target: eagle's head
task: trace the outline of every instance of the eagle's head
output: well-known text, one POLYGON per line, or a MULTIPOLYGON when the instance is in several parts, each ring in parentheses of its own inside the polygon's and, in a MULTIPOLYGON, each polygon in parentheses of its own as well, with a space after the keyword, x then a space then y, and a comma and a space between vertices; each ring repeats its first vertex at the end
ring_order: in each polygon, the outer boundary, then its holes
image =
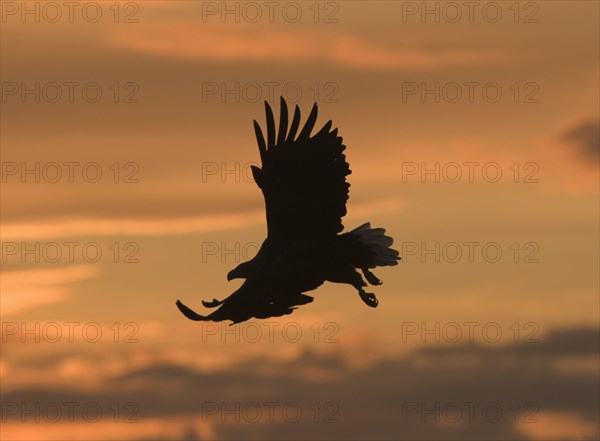
POLYGON ((235 279, 241 278, 246 279, 250 278, 253 273, 253 269, 252 261, 247 261, 249 262, 244 262, 239 265, 228 273, 227 277, 228 281, 235 279))

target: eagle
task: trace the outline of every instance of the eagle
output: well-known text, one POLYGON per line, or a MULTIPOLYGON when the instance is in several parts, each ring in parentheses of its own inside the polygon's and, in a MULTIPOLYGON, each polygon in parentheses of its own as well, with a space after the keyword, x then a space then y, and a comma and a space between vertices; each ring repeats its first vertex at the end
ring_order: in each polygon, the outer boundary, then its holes
POLYGON ((374 294, 365 291, 366 284, 358 269, 371 285, 382 285, 381 281, 370 270, 376 267, 397 265, 400 259, 398 251, 392 249, 393 239, 385 234, 384 228, 372 228, 369 222, 343 234, 342 218, 347 214, 346 203, 349 198, 349 183, 345 180, 351 171, 343 153, 346 147, 336 128, 332 130, 332 120, 328 121, 316 134, 311 135, 317 119, 318 107, 315 103, 302 129, 300 130, 301 113, 297 104, 289 128, 287 104, 283 96, 280 101, 280 114, 277 132, 273 111, 265 100, 266 124, 266 140, 259 124, 253 121, 262 167, 251 166, 253 177, 264 196, 268 234, 255 257, 240 264, 228 273, 227 279, 246 279, 239 288, 224 300, 202 301, 205 308, 219 308, 206 315, 200 315, 177 299, 176 305, 187 318, 196 321, 218 321, 231 320, 233 325, 252 318, 263 319, 291 314, 298 306, 312 302, 314 298, 304 293, 316 289, 326 281, 353 285, 366 305, 374 308, 378 306, 378 300, 374 294))

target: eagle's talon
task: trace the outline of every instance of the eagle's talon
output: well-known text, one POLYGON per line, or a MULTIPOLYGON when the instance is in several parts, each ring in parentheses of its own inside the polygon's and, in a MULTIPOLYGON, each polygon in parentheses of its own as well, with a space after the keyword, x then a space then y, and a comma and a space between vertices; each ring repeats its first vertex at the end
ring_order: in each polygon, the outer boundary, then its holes
POLYGON ((374 294, 370 293, 360 293, 360 296, 364 303, 373 308, 376 308, 378 305, 378 300, 374 294))
POLYGON ((383 284, 383 282, 374 275, 371 271, 366 268, 362 268, 362 271, 364 275, 368 282, 372 285, 378 286, 383 284))
POLYGON ((202 300, 202 302, 203 306, 209 308, 213 308, 218 306, 222 304, 222 303, 223 302, 216 299, 214 297, 212 301, 206 301, 202 300))

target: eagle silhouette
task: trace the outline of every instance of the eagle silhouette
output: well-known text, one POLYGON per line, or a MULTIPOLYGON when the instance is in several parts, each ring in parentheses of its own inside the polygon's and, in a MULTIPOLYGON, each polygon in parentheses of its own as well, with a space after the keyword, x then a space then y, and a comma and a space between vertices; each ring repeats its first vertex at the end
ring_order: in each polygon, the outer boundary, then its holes
POLYGON ((364 290, 367 284, 356 269, 360 269, 370 284, 379 286, 382 282, 369 270, 376 267, 398 265, 399 252, 391 248, 393 238, 386 236, 384 228, 371 228, 370 223, 366 223, 349 232, 340 234, 344 228, 341 219, 345 216, 350 184, 345 181, 351 171, 343 153, 345 149, 337 129, 330 131, 333 121, 329 121, 315 135, 310 136, 317 118, 318 107, 315 103, 303 128, 298 135, 301 115, 297 104, 288 130, 288 108, 285 100, 281 98, 279 129, 276 134, 274 115, 269 103, 265 101, 266 119, 266 141, 258 122, 253 122, 263 168, 251 166, 254 180, 264 194, 268 234, 254 258, 239 265, 227 274, 227 280, 239 278, 246 279, 240 288, 223 300, 203 301, 205 308, 218 308, 206 316, 198 314, 178 300, 176 304, 181 312, 189 319, 197 321, 216 321, 231 320, 234 324, 253 318, 262 319, 290 314, 299 306, 312 302, 313 298, 303 293, 315 289, 326 281, 349 284, 358 290, 361 299, 370 307, 377 307, 378 301, 375 295, 364 290))

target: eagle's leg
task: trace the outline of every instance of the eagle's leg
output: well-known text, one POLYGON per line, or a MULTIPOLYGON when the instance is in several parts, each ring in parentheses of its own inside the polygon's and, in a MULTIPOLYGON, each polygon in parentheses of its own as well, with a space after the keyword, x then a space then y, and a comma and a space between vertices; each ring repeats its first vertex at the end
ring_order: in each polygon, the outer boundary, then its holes
POLYGON ((327 280, 337 283, 346 283, 350 284, 358 290, 360 298, 362 299, 364 303, 371 307, 377 307, 378 301, 375 295, 371 293, 367 293, 364 289, 367 284, 353 266, 348 265, 338 269, 335 273, 330 275, 327 280))
POLYGON ((359 294, 364 303, 368 305, 369 306, 374 308, 378 306, 378 300, 376 296, 372 293, 366 293, 362 287, 360 288, 359 289, 359 294))
POLYGON ((368 282, 372 285, 376 285, 377 286, 382 284, 383 282, 379 279, 367 268, 360 268, 368 282))
MULTIPOLYGON (((378 300, 375 294, 366 292, 364 288, 367 284, 356 270, 352 270, 355 277, 354 276, 352 285, 359 291, 359 295, 363 302, 370 307, 374 308, 378 306, 378 300)), ((369 279, 366 273, 365 276, 369 279)))

